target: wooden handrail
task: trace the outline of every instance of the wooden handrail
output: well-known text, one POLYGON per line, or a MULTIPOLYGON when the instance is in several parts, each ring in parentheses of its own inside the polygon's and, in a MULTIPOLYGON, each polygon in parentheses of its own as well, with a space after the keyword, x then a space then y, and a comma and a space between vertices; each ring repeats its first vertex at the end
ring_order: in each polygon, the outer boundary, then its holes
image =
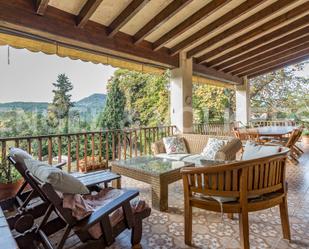
POLYGON ((64 160, 68 163, 64 169, 68 171, 84 171, 102 168, 107 168, 109 160, 132 158, 141 155, 147 155, 151 154, 151 143, 155 142, 156 140, 168 135, 173 135, 177 130, 176 126, 162 126, 158 127, 145 127, 118 129, 109 129, 98 131, 91 131, 75 133, 61 134, 55 134, 35 136, 11 137, 0 138, 1 153, 0 164, 6 165, 6 157, 8 150, 11 146, 19 147, 26 150, 39 160, 45 160, 50 164, 62 162, 64 160))

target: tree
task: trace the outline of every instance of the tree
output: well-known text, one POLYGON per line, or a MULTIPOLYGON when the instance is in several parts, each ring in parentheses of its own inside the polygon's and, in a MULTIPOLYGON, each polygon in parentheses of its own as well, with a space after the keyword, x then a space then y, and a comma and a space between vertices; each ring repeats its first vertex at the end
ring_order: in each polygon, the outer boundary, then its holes
POLYGON ((256 77, 250 80, 250 95, 252 111, 258 118, 261 113, 266 113, 268 119, 275 118, 287 118, 300 119, 306 115, 308 119, 309 107, 309 78, 298 73, 301 69, 302 70, 307 62, 305 62, 284 68, 261 76, 256 77))
POLYGON ((108 94, 107 95, 106 105, 105 105, 104 109, 99 118, 99 122, 98 123, 100 127, 111 129, 119 129, 124 127, 125 125, 125 107, 126 101, 125 96, 119 85, 120 83, 118 77, 114 76, 109 80, 107 87, 108 94))
POLYGON ((57 127, 55 126, 59 125, 59 120, 60 120, 64 119, 65 123, 63 132, 68 134, 69 126, 69 111, 72 106, 73 108, 73 102, 71 102, 71 96, 69 93, 73 88, 73 86, 68 77, 64 74, 59 74, 58 77, 57 82, 52 85, 56 88, 53 90, 54 96, 52 104, 48 107, 48 116, 49 124, 53 127, 57 127))

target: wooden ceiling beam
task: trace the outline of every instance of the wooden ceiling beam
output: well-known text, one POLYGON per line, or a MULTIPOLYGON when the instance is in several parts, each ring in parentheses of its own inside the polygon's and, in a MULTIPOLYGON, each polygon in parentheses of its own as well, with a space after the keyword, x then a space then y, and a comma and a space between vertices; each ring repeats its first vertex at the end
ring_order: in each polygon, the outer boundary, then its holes
POLYGON ((168 68, 179 67, 179 60, 178 56, 170 56, 167 49, 164 48, 156 52, 152 51, 152 44, 148 42, 144 41, 138 45, 132 44, 132 36, 119 32, 117 36, 110 38, 106 36, 106 26, 90 21, 87 24, 83 29, 76 28, 76 16, 56 8, 49 6, 49 9, 43 17, 34 14, 33 9, 33 4, 29 1, 20 0, 10 1, 0 0, 0 28, 7 29, 43 40, 46 39, 54 43, 64 44, 82 50, 91 51, 94 53, 103 54, 138 62, 161 66, 168 68))
POLYGON ((247 68, 245 68, 236 72, 235 71, 235 75, 241 77, 252 74, 256 71, 259 71, 273 66, 289 60, 296 59, 305 55, 309 53, 309 42, 300 46, 281 53, 268 58, 263 61, 260 61, 259 64, 254 64, 247 68))
POLYGON ((165 34, 155 41, 153 47, 154 51, 155 51, 161 48, 170 41, 177 36, 181 35, 199 22, 203 20, 225 5, 232 1, 233 0, 215 0, 217 1, 212 1, 210 2, 202 8, 190 16, 182 22, 165 34))
POLYGON ((35 0, 35 8, 36 14, 40 15, 44 15, 46 11, 48 6, 49 0, 35 0))
POLYGON ((279 0, 274 3, 268 6, 254 14, 242 21, 222 32, 210 39, 195 47, 187 52, 187 57, 190 58, 196 55, 206 49, 225 39, 229 38, 229 37, 238 33, 252 26, 266 18, 285 8, 293 3, 297 1, 298 0, 279 0))
POLYGON ((251 50, 259 46, 265 45, 267 43, 274 40, 279 38, 291 32, 307 26, 308 26, 309 20, 309 15, 300 18, 274 31, 260 37, 227 53, 213 60, 209 61, 205 64, 206 66, 213 65, 217 65, 223 62, 227 61, 251 50))
POLYGON ((161 25, 167 20, 182 9, 189 4, 193 0, 174 0, 169 4, 160 12, 138 31, 136 33, 133 38, 134 42, 134 44, 137 44, 144 40, 148 35, 161 25))
POLYGON ((307 35, 298 39, 295 40, 273 49, 260 54, 249 59, 243 61, 239 63, 225 69, 224 72, 228 72, 232 74, 238 70, 242 70, 243 68, 247 68, 251 65, 259 65, 260 61, 265 61, 267 58, 283 52, 288 51, 291 49, 307 43, 308 48, 309 46, 308 44, 309 40, 309 33, 307 33, 307 35))
POLYGON ((277 66, 270 67, 266 69, 253 73, 249 75, 248 76, 249 79, 252 78, 268 73, 278 70, 285 67, 300 63, 304 61, 309 60, 309 54, 302 56, 298 58, 286 61, 280 64, 275 65, 277 66))
POLYGON ((85 25, 94 13, 99 6, 103 0, 87 0, 87 1, 82 8, 80 12, 76 18, 76 23, 77 27, 81 28, 85 26, 85 25))
POLYGON ((242 15, 248 12, 261 4, 267 0, 247 0, 247 1, 241 4, 230 11, 216 20, 211 23, 207 25, 203 28, 196 32, 192 35, 180 42, 171 48, 171 54, 174 55, 178 53, 182 50, 188 47, 201 40, 203 37, 212 33, 226 24, 238 18, 242 15))
POLYGON ((113 37, 119 30, 141 10, 150 0, 133 0, 120 14, 116 17, 108 27, 107 29, 108 35, 108 37, 113 37))
POLYGON ((216 69, 206 67, 206 66, 199 64, 197 64, 193 62, 193 72, 198 75, 201 75, 205 77, 213 79, 222 81, 233 84, 243 84, 243 80, 240 78, 236 76, 234 76, 230 74, 218 71, 214 70, 216 69))
POLYGON ((253 57, 275 48, 279 46, 283 45, 300 38, 309 34, 309 26, 306 27, 298 30, 289 34, 278 39, 268 43, 255 49, 251 50, 246 53, 240 55, 240 56, 232 58, 232 59, 225 62, 214 67, 208 63, 207 64, 211 67, 215 68, 217 70, 221 71, 226 69, 236 64, 240 63, 253 57))
MULTIPOLYGON (((237 46, 242 43, 263 33, 282 24, 282 23, 287 22, 296 18, 304 13, 309 10, 309 2, 307 2, 297 7, 267 22, 232 40, 216 48, 197 58, 197 63, 203 63, 210 59, 211 58, 235 46, 237 46)), ((210 68, 216 64, 209 64, 210 68)))

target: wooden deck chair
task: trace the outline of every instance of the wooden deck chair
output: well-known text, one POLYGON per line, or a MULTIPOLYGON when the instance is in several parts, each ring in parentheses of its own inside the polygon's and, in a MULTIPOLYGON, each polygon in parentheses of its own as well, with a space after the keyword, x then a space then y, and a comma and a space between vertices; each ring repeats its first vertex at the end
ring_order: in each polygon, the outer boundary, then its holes
POLYGON ((93 239, 89 233, 89 228, 96 224, 100 224, 102 231, 102 235, 99 239, 102 243, 102 248, 111 245, 119 234, 126 229, 132 229, 131 238, 131 244, 136 245, 140 243, 142 232, 142 220, 150 215, 151 211, 150 207, 145 207, 141 212, 133 213, 131 206, 130 201, 139 195, 139 192, 135 190, 127 190, 113 200, 92 213, 88 216, 81 220, 77 220, 72 214, 72 210, 63 207, 63 201, 50 184, 42 182, 35 177, 27 170, 26 173, 30 182, 38 188, 44 199, 48 200, 49 205, 43 219, 40 224, 36 229, 36 232, 40 241, 44 245, 51 245, 50 241, 48 237, 50 226, 48 226, 51 213, 55 211, 59 218, 61 218, 65 224, 65 229, 62 237, 58 244, 57 249, 62 249, 71 231, 73 231, 83 243, 93 239), (123 219, 114 226, 112 227, 109 215, 117 209, 122 207, 123 213, 123 219))
POLYGON ((185 223, 185 243, 191 246, 192 238, 192 208, 194 207, 216 212, 229 213, 239 213, 240 240, 242 249, 249 249, 249 230, 248 213, 273 207, 279 204, 283 234, 283 238, 291 240, 288 215, 287 194, 287 186, 285 177, 287 153, 290 150, 286 149, 284 151, 272 156, 251 160, 234 162, 228 164, 209 167, 186 167, 181 170, 183 178, 184 189, 185 223))
MULTIPOLYGON (((35 219, 40 217, 44 215, 49 203, 42 193, 40 189, 31 181, 26 173, 27 169, 23 157, 19 156, 8 156, 8 160, 12 163, 19 173, 23 176, 24 182, 18 191, 15 197, 7 200, 1 203, 3 210, 8 209, 13 206, 17 207, 16 214, 12 216, 7 218, 10 229, 14 229, 21 233, 22 233, 26 230, 33 225, 30 221, 26 226, 28 215, 32 216, 35 219), (32 205, 27 205, 36 198, 40 198, 42 200, 32 205), (30 186, 30 190, 25 191, 26 186, 30 186)), ((109 171, 102 170, 83 174, 77 174, 76 177, 85 185, 91 190, 100 190, 98 184, 102 184, 106 187, 108 183, 112 181, 120 178, 120 175, 115 174, 109 171)), ((51 167, 63 168, 61 167, 66 163, 61 163, 51 167)), ((27 157, 27 153, 30 156, 27 152, 23 151, 27 157)), ((58 230, 62 228, 61 225, 58 230)))

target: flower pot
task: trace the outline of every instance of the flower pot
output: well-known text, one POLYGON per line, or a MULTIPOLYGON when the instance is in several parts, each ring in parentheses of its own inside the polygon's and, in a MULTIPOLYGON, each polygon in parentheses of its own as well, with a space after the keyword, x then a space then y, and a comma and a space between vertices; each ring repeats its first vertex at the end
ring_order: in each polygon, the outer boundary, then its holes
POLYGON ((309 135, 302 135, 302 140, 304 144, 309 144, 309 135))
POLYGON ((23 182, 23 180, 22 178, 17 181, 13 183, 9 183, 5 184, 6 183, 0 183, 0 200, 4 200, 10 198, 10 197, 14 197, 19 189, 23 182))

